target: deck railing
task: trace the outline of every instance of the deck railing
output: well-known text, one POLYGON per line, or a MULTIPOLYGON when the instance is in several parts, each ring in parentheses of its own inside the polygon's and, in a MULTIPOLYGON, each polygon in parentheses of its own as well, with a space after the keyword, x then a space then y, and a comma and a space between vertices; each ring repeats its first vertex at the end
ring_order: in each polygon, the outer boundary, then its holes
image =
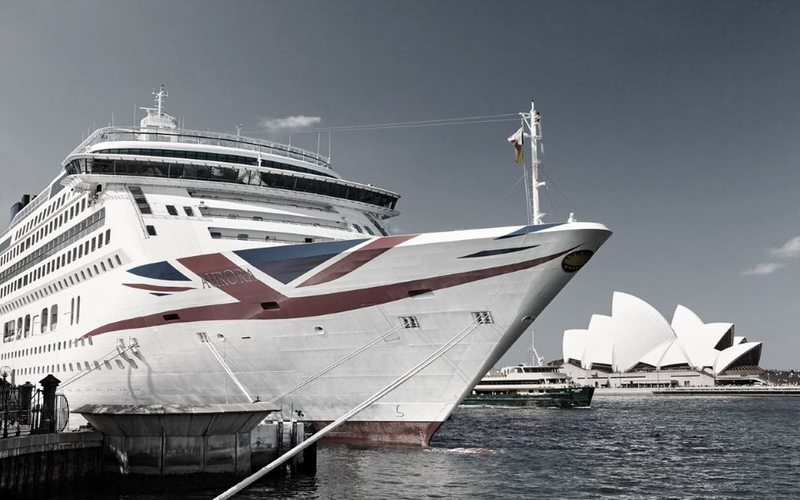
POLYGON ((95 144, 103 142, 122 141, 146 141, 205 145, 227 147, 247 150, 291 158, 330 168, 330 159, 312 152, 291 146, 264 140, 214 132, 178 129, 165 129, 134 127, 105 127, 97 130, 81 143, 70 155, 82 153, 95 144))

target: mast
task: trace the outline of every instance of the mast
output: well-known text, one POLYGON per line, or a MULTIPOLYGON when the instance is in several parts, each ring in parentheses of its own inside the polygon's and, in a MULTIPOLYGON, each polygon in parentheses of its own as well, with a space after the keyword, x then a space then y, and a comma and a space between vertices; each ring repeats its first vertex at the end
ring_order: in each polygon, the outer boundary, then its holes
POLYGON ((528 131, 525 135, 530 138, 531 156, 530 166, 531 170, 531 198, 530 202, 531 208, 531 225, 537 225, 542 224, 542 219, 545 214, 540 211, 539 189, 547 184, 539 181, 539 176, 541 164, 541 157, 543 153, 541 143, 542 136, 541 125, 541 114, 535 108, 534 100, 531 100, 531 109, 529 113, 520 113, 524 127, 526 127, 528 131))
POLYGON ((531 357, 532 363, 531 361, 532 366, 538 366, 540 367, 545 365, 543 357, 539 355, 535 347, 535 332, 533 328, 531 328, 531 336, 532 336, 530 349, 531 357))

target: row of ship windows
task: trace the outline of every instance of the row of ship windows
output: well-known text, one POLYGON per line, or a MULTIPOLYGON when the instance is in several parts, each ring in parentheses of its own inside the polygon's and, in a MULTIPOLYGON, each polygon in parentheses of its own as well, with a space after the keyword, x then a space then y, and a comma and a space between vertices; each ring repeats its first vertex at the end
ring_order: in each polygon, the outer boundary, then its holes
MULTIPOLYGON (((5 253, 0 260, 0 264, 5 264, 62 226, 87 209, 87 198, 83 198, 80 202, 78 202, 66 209, 48 223, 23 240, 19 241, 19 238, 25 234, 28 229, 28 225, 34 226, 40 222, 40 218, 45 218, 48 211, 56 205, 52 205, 45 211, 38 215, 21 230, 17 232, 19 234, 14 240, 20 242, 9 251, 5 253)), ((63 196, 58 199, 64 200, 63 196)))
MULTIPOLYGON (((109 244, 111 236, 111 229, 107 229, 104 233, 101 233, 65 252, 49 262, 44 264, 12 282, 4 286, 0 290, 0 297, 4 297, 9 294, 35 281, 45 277, 64 266, 109 244)), ((104 263, 100 263, 104 268, 104 263)))
POLYGON ((60 196, 50 205, 43 211, 20 228, 15 234, 15 239, 18 239, 33 227, 42 221, 56 210, 62 207, 66 199, 66 193, 60 196))
POLYGON ((6 313, 24 305, 29 304, 34 301, 48 296, 53 293, 59 292, 71 286, 110 270, 122 264, 120 257, 114 254, 113 261, 110 257, 103 261, 86 267, 65 278, 14 301, 4 306, 0 307, 0 312, 6 313))
MULTIPOLYGON (((24 318, 20 316, 16 321, 12 320, 4 323, 3 341, 6 342, 13 338, 19 339, 29 337, 34 329, 38 319, 39 325, 39 333, 42 334, 56 330, 58 321, 58 305, 53 305, 48 311, 47 307, 43 308, 40 315, 33 315, 27 314, 24 318), (49 328, 48 325, 48 317, 49 319, 49 328)), ((80 320, 80 296, 77 296, 77 302, 75 298, 71 299, 70 316, 70 325, 78 324, 80 320)))
POLYGON ((215 167, 199 165, 188 165, 168 163, 150 163, 138 161, 108 160, 90 160, 85 160, 85 165, 79 164, 80 160, 74 160, 67 169, 70 174, 82 173, 108 175, 123 175, 218 182, 267 187, 329 196, 382 207, 393 210, 398 199, 396 195, 366 187, 362 187, 333 178, 329 179, 286 173, 260 171, 242 167, 215 167))
MULTIPOLYGON (((87 361, 83 362, 58 363, 50 365, 43 365, 23 368, 18 371, 20 376, 27 375, 67 372, 79 372, 96 370, 100 370, 104 367, 111 370, 113 366, 110 360, 103 361, 95 361, 91 363, 87 361)), ((121 360, 116 359, 117 368, 124 369, 125 365, 121 360)))
POLYGON ((333 177, 332 175, 308 168, 256 158, 236 155, 230 155, 197 151, 152 149, 134 148, 114 148, 112 149, 101 149, 92 152, 95 154, 126 154, 150 156, 192 159, 207 161, 234 163, 278 169, 295 171, 328 177, 333 177))
POLYGON ((70 349, 79 347, 83 347, 87 345, 92 346, 94 342, 90 336, 88 340, 83 338, 66 341, 61 341, 43 345, 21 349, 1 354, 0 359, 6 360, 29 356, 70 349))
POLYGON ((0 274, 0 284, 4 284, 43 262, 62 250, 103 226, 105 221, 105 208, 101 209, 87 216, 56 236, 51 238, 45 243, 11 265, 6 267, 0 274))

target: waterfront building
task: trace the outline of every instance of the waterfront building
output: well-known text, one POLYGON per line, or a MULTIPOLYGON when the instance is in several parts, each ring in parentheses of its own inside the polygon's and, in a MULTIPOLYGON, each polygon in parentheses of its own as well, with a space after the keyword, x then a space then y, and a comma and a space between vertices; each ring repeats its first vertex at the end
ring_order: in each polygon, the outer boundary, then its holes
POLYGON ((620 292, 613 292, 611 316, 594 314, 586 329, 573 329, 564 331, 562 347, 565 371, 579 383, 596 387, 639 388, 706 386, 760 382, 762 370, 759 366, 762 343, 748 341, 744 336, 736 336, 734 324, 724 322, 706 323, 695 313, 683 305, 678 305, 670 322, 652 306, 638 297, 620 292))

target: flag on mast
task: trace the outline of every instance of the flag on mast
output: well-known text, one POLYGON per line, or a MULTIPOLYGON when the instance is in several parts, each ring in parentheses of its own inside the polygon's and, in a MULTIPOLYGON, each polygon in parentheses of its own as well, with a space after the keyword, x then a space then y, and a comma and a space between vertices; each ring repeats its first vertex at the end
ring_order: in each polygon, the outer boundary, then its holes
POLYGON ((521 166, 524 162, 524 138, 523 127, 520 127, 517 131, 508 138, 508 142, 514 146, 515 152, 515 162, 521 166))

